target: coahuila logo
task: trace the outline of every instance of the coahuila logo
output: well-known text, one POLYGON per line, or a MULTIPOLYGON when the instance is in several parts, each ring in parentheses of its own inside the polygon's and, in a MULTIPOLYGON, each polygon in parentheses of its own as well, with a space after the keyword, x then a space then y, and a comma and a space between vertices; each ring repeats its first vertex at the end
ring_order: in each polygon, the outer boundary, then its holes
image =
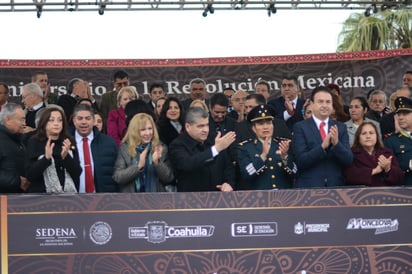
POLYGON ((302 234, 310 233, 327 232, 330 227, 330 224, 306 224, 304 221, 302 225, 301 221, 294 225, 294 233, 299 235, 302 234))
POLYGON ((355 218, 351 218, 348 223, 346 229, 348 230, 361 229, 376 229, 375 231, 375 235, 391 232, 399 230, 398 229, 399 223, 397 219, 391 220, 393 219, 371 219, 355 218))
POLYGON ((166 222, 160 221, 153 221, 148 223, 143 227, 129 227, 129 239, 146 239, 152 243, 159 243, 163 242, 168 238, 190 238, 209 237, 213 236, 214 231, 215 227, 212 225, 202 225, 180 226, 168 226, 166 222))
POLYGON ((41 240, 40 246, 72 246, 73 242, 70 240, 77 239, 76 231, 72 228, 67 227, 67 228, 58 227, 56 228, 52 228, 48 227, 50 228, 37 228, 35 232, 35 237, 37 240, 41 240))

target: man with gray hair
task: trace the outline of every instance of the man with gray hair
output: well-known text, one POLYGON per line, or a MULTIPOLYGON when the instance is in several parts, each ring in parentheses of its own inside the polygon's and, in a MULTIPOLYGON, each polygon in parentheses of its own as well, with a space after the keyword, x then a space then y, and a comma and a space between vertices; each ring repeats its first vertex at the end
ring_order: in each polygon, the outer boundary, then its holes
POLYGON ((21 97, 21 102, 25 105, 26 119, 26 132, 34 130, 36 128, 35 123, 35 118, 36 114, 40 109, 45 107, 46 105, 43 99, 44 94, 42 90, 38 84, 34 83, 30 83, 25 85, 24 85, 22 90, 21 97))
POLYGON ((368 96, 368 104, 370 109, 366 114, 365 116, 370 119, 380 122, 383 116, 389 113, 390 113, 390 109, 387 106, 387 97, 385 92, 381 90, 372 90, 368 96))
POLYGON ((226 133, 223 137, 219 131, 214 141, 214 145, 208 138, 209 130, 209 117, 207 112, 203 108, 195 107, 189 109, 186 115, 184 133, 175 139, 169 146, 169 154, 171 162, 174 168, 177 181, 177 189, 179 192, 202 191, 212 191, 216 190, 225 191, 232 191, 235 181, 234 167, 231 161, 227 148, 234 142, 236 137, 233 131, 226 133))
POLYGON ((189 84, 190 86, 190 98, 185 99, 187 100, 182 101, 183 108, 186 110, 190 109, 189 108, 191 103, 195 100, 200 100, 204 102, 208 107, 209 105, 209 101, 206 97, 206 81, 200 78, 196 78, 191 80, 189 84))
POLYGON ((0 193, 18 193, 27 190, 29 184, 25 176, 24 166, 25 156, 25 150, 20 141, 21 133, 23 133, 25 125, 25 113, 20 105, 13 103, 8 103, 2 107, 0 114, 0 193))

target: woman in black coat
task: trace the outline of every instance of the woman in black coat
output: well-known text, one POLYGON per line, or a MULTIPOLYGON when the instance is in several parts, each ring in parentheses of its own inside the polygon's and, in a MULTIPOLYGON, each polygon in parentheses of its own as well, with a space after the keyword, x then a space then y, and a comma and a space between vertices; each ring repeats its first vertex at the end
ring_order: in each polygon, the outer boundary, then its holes
POLYGON ((169 146, 172 141, 181 134, 184 129, 184 119, 183 108, 181 103, 176 97, 170 97, 166 99, 163 105, 158 122, 158 127, 159 137, 162 142, 168 146, 169 146))
POLYGON ((64 113, 60 108, 54 107, 44 109, 40 116, 37 128, 37 134, 30 138, 28 142, 26 166, 27 178, 30 181, 29 192, 66 193, 77 193, 79 186, 79 178, 82 170, 78 158, 77 152, 75 148, 75 143, 68 133, 68 125, 64 113))

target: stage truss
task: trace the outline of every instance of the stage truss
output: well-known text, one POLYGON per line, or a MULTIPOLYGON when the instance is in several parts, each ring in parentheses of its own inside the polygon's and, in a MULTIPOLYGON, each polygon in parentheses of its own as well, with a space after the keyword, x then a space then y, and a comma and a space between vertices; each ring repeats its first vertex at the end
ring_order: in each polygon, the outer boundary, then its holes
POLYGON ((0 7, 0 12, 36 12, 40 13, 44 11, 63 12, 96 11, 103 15, 105 11, 109 12, 114 11, 132 11, 163 10, 167 11, 190 10, 202 10, 207 13, 212 13, 216 10, 266 10, 271 13, 276 13, 277 10, 293 9, 302 10, 362 10, 369 9, 374 12, 386 9, 412 9, 411 0, 393 1, 359 1, 343 0, 339 1, 327 0, 290 0, 286 1, 264 0, 259 1, 237 0, 226 0, 222 1, 204 0, 196 0, 192 1, 180 0, 97 0, 93 1, 89 0, 31 0, 1 0, 0 7))

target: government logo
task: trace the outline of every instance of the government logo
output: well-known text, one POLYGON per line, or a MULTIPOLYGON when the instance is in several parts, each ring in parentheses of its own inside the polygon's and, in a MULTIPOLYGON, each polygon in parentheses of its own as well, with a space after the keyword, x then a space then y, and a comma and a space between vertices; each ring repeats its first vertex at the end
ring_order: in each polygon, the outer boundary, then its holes
POLYGON ((101 221, 94 223, 90 228, 89 232, 89 236, 92 242, 98 245, 103 245, 107 243, 111 240, 112 236, 112 230, 109 224, 105 222, 101 221))

